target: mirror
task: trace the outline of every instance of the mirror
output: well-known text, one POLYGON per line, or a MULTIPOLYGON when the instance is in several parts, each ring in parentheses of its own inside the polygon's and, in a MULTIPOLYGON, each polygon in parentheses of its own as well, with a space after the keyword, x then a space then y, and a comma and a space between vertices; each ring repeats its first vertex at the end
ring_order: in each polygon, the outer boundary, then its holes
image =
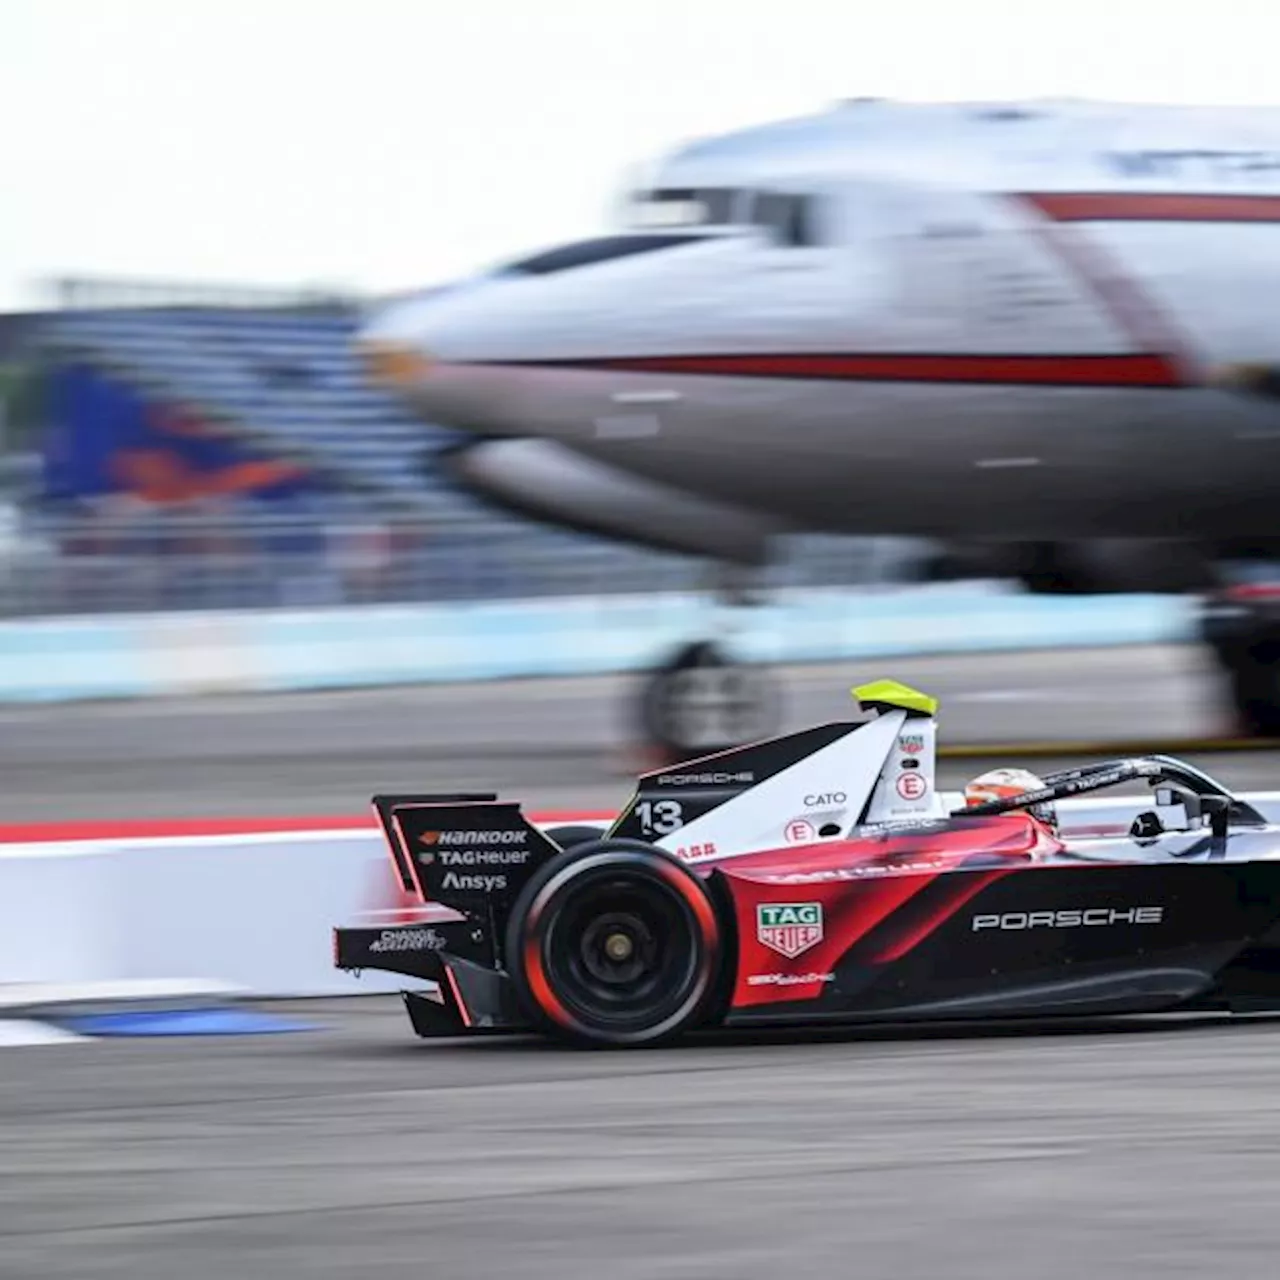
POLYGON ((1199 797, 1187 790, 1170 784, 1160 784, 1154 788, 1156 814, 1165 831, 1185 831, 1191 829, 1199 820, 1201 813, 1199 797))

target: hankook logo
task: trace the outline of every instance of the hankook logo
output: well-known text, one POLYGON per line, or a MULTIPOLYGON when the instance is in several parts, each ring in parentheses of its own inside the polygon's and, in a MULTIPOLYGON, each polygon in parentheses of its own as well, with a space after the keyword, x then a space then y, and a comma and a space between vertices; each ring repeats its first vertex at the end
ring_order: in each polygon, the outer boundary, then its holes
POLYGON ((1073 909, 976 915, 971 919, 971 927, 974 932, 987 930, 1022 931, 1039 928, 1063 929, 1125 925, 1145 926, 1161 924, 1163 917, 1163 906, 1135 906, 1126 908, 1073 909))
POLYGON ((526 842, 528 833, 526 830, 513 829, 493 831, 425 831, 419 838, 424 845, 477 845, 522 844, 526 842))

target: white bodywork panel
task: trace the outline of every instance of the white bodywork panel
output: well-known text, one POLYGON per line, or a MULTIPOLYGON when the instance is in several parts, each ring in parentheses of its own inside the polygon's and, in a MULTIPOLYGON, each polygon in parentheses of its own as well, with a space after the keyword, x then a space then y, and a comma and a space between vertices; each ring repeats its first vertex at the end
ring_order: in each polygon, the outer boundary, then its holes
POLYGON ((934 759, 936 720, 908 716, 904 710, 889 710, 808 756, 653 842, 693 863, 796 844, 812 844, 846 837, 865 812, 867 822, 904 821, 943 815, 935 788, 934 759), (899 788, 902 777, 915 778, 904 797, 899 788), (826 825, 835 829, 829 837, 818 834, 826 825), (903 745, 907 737, 921 739, 918 751, 913 741, 903 745), (919 762, 904 769, 903 759, 919 762))

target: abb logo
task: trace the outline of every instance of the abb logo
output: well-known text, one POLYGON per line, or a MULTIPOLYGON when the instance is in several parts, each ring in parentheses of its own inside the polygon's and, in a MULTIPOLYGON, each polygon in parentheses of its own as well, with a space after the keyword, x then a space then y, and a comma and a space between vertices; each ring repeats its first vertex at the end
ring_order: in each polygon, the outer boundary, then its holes
POLYGON ((680 847, 675 850, 676 856, 683 860, 693 860, 716 855, 716 846, 713 842, 685 847, 680 847))

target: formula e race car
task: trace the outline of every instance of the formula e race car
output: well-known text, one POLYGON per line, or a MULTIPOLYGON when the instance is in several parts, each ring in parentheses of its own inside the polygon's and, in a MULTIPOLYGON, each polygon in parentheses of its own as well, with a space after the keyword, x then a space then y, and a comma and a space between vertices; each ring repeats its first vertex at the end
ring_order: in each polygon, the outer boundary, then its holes
POLYGON ((578 1043, 605 1046, 653 1044, 702 1026, 857 1023, 1280 1008, 1280 827, 1188 763, 1164 756, 1112 760, 1048 775, 1039 787, 956 808, 934 789, 936 700, 886 680, 854 691, 865 714, 648 773, 608 831, 538 829, 515 804, 490 795, 380 796, 374 799, 399 884, 427 913, 418 924, 335 930, 335 961, 341 970, 387 970, 431 984, 404 994, 413 1027, 422 1036, 539 1030, 578 1043), (1139 780, 1155 790, 1119 825, 1057 823, 1056 803, 1139 780))

